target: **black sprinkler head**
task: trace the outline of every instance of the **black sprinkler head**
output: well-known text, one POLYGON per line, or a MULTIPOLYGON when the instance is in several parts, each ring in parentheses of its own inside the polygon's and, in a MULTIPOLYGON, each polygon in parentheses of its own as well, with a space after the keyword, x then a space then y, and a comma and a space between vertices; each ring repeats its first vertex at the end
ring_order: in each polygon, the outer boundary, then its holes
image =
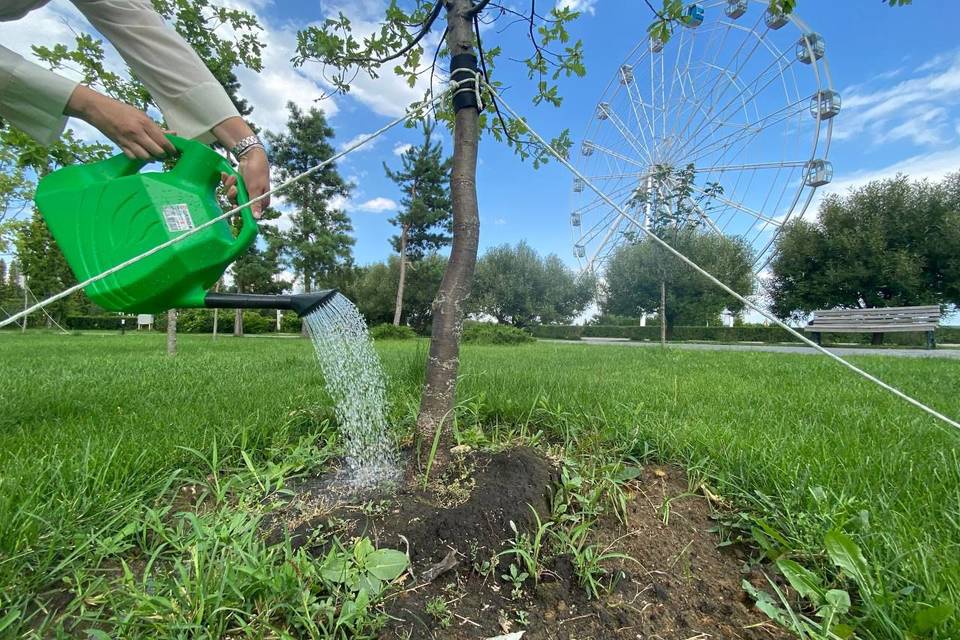
POLYGON ((231 293, 208 293, 203 301, 207 308, 247 308, 293 310, 298 316, 303 317, 327 303, 339 292, 335 289, 329 289, 309 293, 286 295, 274 295, 231 293))

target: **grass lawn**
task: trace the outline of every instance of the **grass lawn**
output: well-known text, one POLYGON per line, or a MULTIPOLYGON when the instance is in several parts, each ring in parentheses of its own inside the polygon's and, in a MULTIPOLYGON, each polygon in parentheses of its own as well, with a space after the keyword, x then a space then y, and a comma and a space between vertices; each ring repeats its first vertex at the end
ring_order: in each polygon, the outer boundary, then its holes
MULTIPOLYGON (((902 637, 918 612, 937 604, 960 602, 960 438, 915 409, 825 359, 801 355, 645 349, 538 343, 517 347, 464 347, 459 392, 459 430, 471 438, 509 433, 575 443, 601 451, 608 442, 641 458, 650 455, 681 462, 731 503, 778 533, 762 541, 814 568, 825 568, 824 534, 841 527, 863 548, 877 594, 859 594, 862 606, 874 599, 864 637, 902 637)), ((163 335, 59 335, 1 332, 0 345, 0 623, 6 610, 35 611, 35 598, 96 569, 110 554, 109 544, 133 517, 178 483, 216 476, 223 463, 247 452, 250 466, 276 460, 325 431, 324 422, 331 414, 310 344, 300 339, 242 339, 181 336, 178 357, 165 357, 163 335)), ((872 373, 948 415, 960 417, 960 362, 943 359, 903 359, 868 356, 852 359, 872 373)), ((417 406, 426 342, 413 341, 378 344, 390 381, 391 413, 401 435, 408 431, 417 406)), ((956 617, 941 637, 960 637, 956 617)))

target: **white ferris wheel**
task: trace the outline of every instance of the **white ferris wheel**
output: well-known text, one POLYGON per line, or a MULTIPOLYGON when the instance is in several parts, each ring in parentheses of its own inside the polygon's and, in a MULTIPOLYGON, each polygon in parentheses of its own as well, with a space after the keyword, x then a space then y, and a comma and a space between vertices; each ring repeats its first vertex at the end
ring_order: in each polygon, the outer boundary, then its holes
POLYGON ((833 167, 828 160, 833 118, 840 112, 841 98, 832 86, 824 39, 797 16, 772 13, 764 0, 715 0, 688 4, 684 10, 684 23, 666 44, 655 39, 642 41, 628 56, 606 88, 579 146, 578 170, 630 215, 624 217, 577 178, 573 182, 574 205, 570 216, 575 256, 584 270, 599 271, 618 246, 638 234, 637 224, 649 225, 652 218, 671 208, 683 207, 686 215, 707 231, 741 237, 755 250, 754 271, 759 272, 770 260, 775 239, 785 223, 804 214, 818 188, 832 181, 833 167), (673 170, 687 172, 682 198, 677 196, 673 170))

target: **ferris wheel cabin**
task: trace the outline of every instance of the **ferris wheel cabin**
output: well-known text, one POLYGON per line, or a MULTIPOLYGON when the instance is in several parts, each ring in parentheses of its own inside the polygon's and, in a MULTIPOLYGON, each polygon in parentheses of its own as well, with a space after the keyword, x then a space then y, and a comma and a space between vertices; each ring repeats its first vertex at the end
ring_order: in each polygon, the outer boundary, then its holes
POLYGON ((607 102, 600 102, 597 107, 596 116, 598 120, 608 120, 611 110, 610 104, 607 102))
POLYGON ((691 28, 699 27, 703 23, 704 17, 704 8, 700 5, 695 3, 687 6, 683 9, 682 20, 684 26, 691 28))
POLYGON ((586 157, 588 157, 592 155, 594 151, 594 144, 588 140, 583 142, 581 145, 581 154, 586 157))
POLYGON ((586 250, 584 245, 580 244, 576 244, 574 247, 574 251, 575 257, 580 258, 585 258, 586 254, 586 250))
POLYGON ((825 42, 822 36, 814 32, 805 34, 797 43, 796 48, 796 56, 799 61, 805 64, 810 64, 823 58, 825 54, 825 42))
POLYGON ((743 16, 746 12, 748 8, 748 0, 728 0, 727 6, 725 8, 725 13, 728 18, 735 20, 743 16))
POLYGON ((581 213, 577 212, 573 212, 570 217, 571 225, 575 227, 580 227, 582 223, 581 213))
POLYGON ((841 97, 838 92, 831 90, 820 90, 811 98, 810 107, 811 115, 815 118, 822 120, 827 120, 839 114, 841 109, 841 97))
POLYGON ((833 173, 832 163, 828 161, 820 159, 809 160, 806 166, 805 182, 808 186, 815 187, 819 187, 828 184, 832 181, 833 173))
POLYGON ((634 79, 633 67, 632 65, 624 64, 620 68, 618 73, 621 85, 627 85, 633 83, 634 79))
POLYGON ((576 193, 581 193, 584 191, 585 183, 581 178, 578 177, 573 180, 573 191, 576 193))
POLYGON ((781 12, 772 10, 768 8, 765 13, 764 17, 764 21, 767 27, 772 30, 777 30, 786 25, 789 21, 789 16, 781 12))

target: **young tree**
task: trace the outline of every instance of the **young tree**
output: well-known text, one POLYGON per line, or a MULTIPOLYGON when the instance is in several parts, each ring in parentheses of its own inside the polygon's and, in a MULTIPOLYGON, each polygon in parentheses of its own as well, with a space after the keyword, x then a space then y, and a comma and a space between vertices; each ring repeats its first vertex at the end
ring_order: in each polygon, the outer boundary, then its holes
POLYGON ((400 228, 400 235, 392 237, 391 242, 399 257, 399 282, 397 288, 393 324, 399 326, 402 314, 407 263, 421 260, 428 252, 434 252, 450 243, 452 223, 449 183, 452 160, 443 158, 441 143, 432 143, 433 124, 424 125, 424 139, 421 145, 409 148, 401 157, 401 168, 393 172, 384 162, 384 168, 388 177, 395 182, 404 194, 401 203, 403 210, 389 222, 400 228))
MULTIPOLYGON (((561 76, 584 75, 581 42, 570 44, 567 26, 578 14, 566 7, 553 7, 546 17, 538 13, 535 0, 527 14, 502 5, 493 8, 488 0, 437 0, 431 3, 412 0, 391 2, 378 31, 356 38, 349 18, 342 14, 298 33, 297 65, 312 59, 323 63, 337 92, 349 92, 350 79, 360 72, 376 78, 384 65, 413 86, 421 75, 433 77, 441 53, 450 61, 452 79, 468 83, 479 63, 489 83, 500 88, 500 82, 490 77, 501 47, 483 48, 479 28, 481 13, 487 21, 505 18, 523 26, 533 51, 521 61, 534 88, 534 102, 558 106, 562 99, 555 81, 561 76), (447 26, 430 64, 424 65, 423 40, 445 9, 447 26)), ((475 86, 464 84, 452 99, 452 105, 445 102, 436 114, 452 128, 454 145, 451 170, 452 246, 444 277, 433 305, 432 339, 417 424, 422 453, 430 448, 438 429, 442 438, 438 466, 445 464, 444 454, 450 441, 448 426, 453 414, 459 358, 459 342, 467 298, 471 290, 479 237, 479 218, 476 189, 477 155, 481 131, 489 131, 495 139, 509 143, 523 157, 532 157, 535 167, 548 159, 545 151, 525 138, 526 125, 520 120, 501 116, 491 93, 480 87, 481 103, 493 106, 497 116, 481 114, 475 86)), ((570 145, 569 135, 565 132, 553 141, 556 148, 566 151, 570 145)), ((412 106, 414 114, 422 118, 424 103, 412 106)))
POLYGON ((473 310, 495 317, 499 322, 524 327, 542 323, 568 322, 581 312, 594 297, 595 283, 593 278, 585 274, 579 276, 566 267, 557 255, 551 254, 543 258, 523 240, 514 247, 507 244, 489 249, 478 262, 473 295, 473 310))
MULTIPOLYGON (((284 236, 285 252, 305 291, 310 292, 314 286, 326 286, 335 276, 336 272, 352 262, 352 227, 349 217, 336 203, 349 195, 350 189, 338 172, 335 164, 331 164, 287 188, 283 195, 297 208, 290 216, 291 226, 284 236)), ((334 156, 334 149, 330 142, 335 135, 321 110, 314 108, 304 113, 292 102, 287 105, 289 114, 286 133, 267 133, 270 159, 278 180, 286 180, 334 156)))
POLYGON ((799 220, 791 223, 779 237, 771 265, 772 275, 770 286, 774 311, 779 317, 803 316, 816 309, 839 307, 873 307, 927 304, 960 305, 960 175, 959 171, 938 183, 912 182, 905 176, 870 183, 844 196, 832 194, 822 202, 817 221, 799 220))
MULTIPOLYGON (((29 221, 20 225, 15 244, 20 269, 26 277, 30 291, 33 295, 41 299, 59 292, 75 284, 76 279, 61 251, 59 251, 49 230, 39 213, 35 211, 29 221)), ((59 321, 66 316, 74 301, 67 298, 47 307, 47 312, 59 321)))
MULTIPOLYGON (((611 258, 606 271, 605 298, 601 306, 604 313, 634 317, 663 310, 661 297, 665 283, 666 303, 661 319, 668 332, 678 323, 703 324, 715 321, 725 307, 735 312, 741 310, 743 305, 718 288, 701 275, 649 239, 643 239, 638 242, 621 246, 611 258)), ((743 240, 688 227, 680 230, 669 240, 672 246, 743 295, 750 295, 753 291, 752 252, 743 240)))

